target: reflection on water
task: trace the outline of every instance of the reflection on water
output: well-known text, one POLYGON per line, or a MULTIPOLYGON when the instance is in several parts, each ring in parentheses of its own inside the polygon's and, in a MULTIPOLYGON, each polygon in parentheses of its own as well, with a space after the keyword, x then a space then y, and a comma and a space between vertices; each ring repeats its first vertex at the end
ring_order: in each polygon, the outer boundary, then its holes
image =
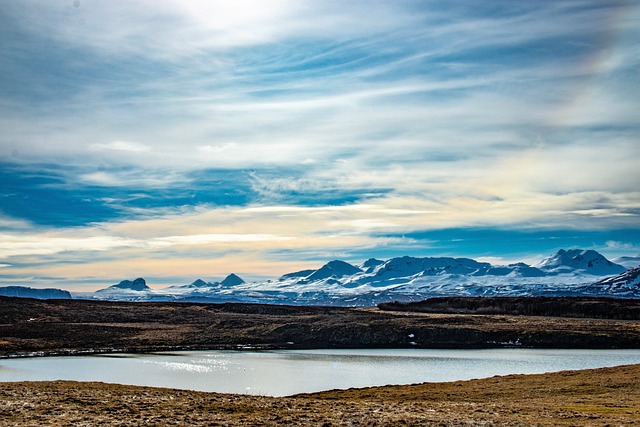
POLYGON ((582 369, 640 363, 640 350, 542 350, 508 349, 475 350, 366 349, 362 350, 293 350, 252 352, 218 351, 179 352, 148 354, 125 354, 0 360, 0 381, 47 380, 59 379, 85 381, 94 381, 233 393, 257 394, 278 396, 338 388, 361 387, 390 384, 403 384, 460 380, 518 373, 538 373, 574 369, 582 369))

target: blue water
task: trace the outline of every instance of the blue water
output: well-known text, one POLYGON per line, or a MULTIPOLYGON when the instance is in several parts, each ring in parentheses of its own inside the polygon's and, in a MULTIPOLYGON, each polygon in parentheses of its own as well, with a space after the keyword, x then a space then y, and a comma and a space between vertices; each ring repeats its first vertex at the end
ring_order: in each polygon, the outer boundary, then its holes
POLYGON ((249 352, 221 351, 202 351, 147 354, 129 354, 11 359, 0 360, 0 381, 57 380, 99 381, 103 382, 221 392, 280 396, 339 388, 359 387, 392 384, 451 381, 519 373, 527 374, 632 364, 640 364, 640 350, 559 350, 503 349, 473 350, 365 349, 361 350, 292 350, 249 352))

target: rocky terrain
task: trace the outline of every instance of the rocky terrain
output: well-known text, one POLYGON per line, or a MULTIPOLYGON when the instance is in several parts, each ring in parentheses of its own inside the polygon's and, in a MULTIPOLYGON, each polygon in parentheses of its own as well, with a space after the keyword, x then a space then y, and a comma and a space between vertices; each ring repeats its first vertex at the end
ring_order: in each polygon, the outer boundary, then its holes
POLYGON ((116 426, 133 425, 158 426, 175 425, 210 426, 471 426, 627 426, 640 424, 640 365, 536 375, 513 375, 479 380, 332 391, 281 398, 221 394, 97 383, 51 382, 0 383, 0 426, 91 426, 95 425, 116 426))
POLYGON ((69 354, 86 352, 135 351, 186 349, 215 349, 251 347, 264 348, 478 348, 513 346, 547 348, 640 348, 640 321, 586 318, 504 315, 494 310, 492 314, 478 315, 423 313, 406 311, 387 311, 376 308, 314 307, 246 304, 155 303, 69 300, 42 300, 0 297, 0 356, 69 354))

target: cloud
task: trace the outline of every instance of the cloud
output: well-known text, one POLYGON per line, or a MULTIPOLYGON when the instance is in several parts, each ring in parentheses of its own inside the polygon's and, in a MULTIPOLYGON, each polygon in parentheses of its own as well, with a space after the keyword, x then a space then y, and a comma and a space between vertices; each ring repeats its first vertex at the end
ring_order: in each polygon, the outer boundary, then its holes
POLYGON ((605 242, 605 245, 607 249, 619 251, 625 251, 628 253, 633 251, 637 251, 640 245, 634 244, 626 242, 610 240, 605 242))
POLYGON ((4 234, 0 236, 0 257, 5 258, 28 255, 47 255, 70 251, 105 251, 133 245, 130 240, 111 236, 90 236, 79 238, 51 237, 44 235, 31 235, 27 236, 19 235, 4 234))
POLYGON ((90 147, 96 150, 113 150, 120 151, 137 153, 142 152, 147 152, 151 151, 151 147, 146 145, 134 142, 118 140, 105 144, 92 144, 90 147))
POLYGON ((200 234, 198 235, 172 236, 163 237, 151 240, 148 245, 152 247, 157 246, 161 247, 165 246, 182 245, 198 245, 214 243, 233 243, 286 241, 292 239, 292 237, 282 236, 278 236, 267 234, 200 234))
POLYGON ((405 248, 417 243, 410 239, 386 240, 382 235, 459 227, 483 227, 606 230, 638 227, 640 173, 637 167, 640 99, 632 89, 637 87, 639 6, 628 3, 576 2, 449 4, 438 2, 322 2, 277 0, 272 2, 128 1, 63 3, 27 1, 4 4, 0 13, 0 39, 7 48, 0 51, 0 128, 9 130, 0 137, 1 176, 0 229, 17 238, 6 243, 15 256, 56 256, 93 247, 105 258, 113 246, 117 259, 103 260, 112 269, 145 258, 148 251, 160 259, 202 258, 208 251, 266 272, 265 258, 280 264, 296 250, 311 258, 334 254, 354 254, 360 248, 405 248), (78 241, 69 241, 64 231, 84 228, 78 241), (42 250, 34 242, 44 238, 42 250))

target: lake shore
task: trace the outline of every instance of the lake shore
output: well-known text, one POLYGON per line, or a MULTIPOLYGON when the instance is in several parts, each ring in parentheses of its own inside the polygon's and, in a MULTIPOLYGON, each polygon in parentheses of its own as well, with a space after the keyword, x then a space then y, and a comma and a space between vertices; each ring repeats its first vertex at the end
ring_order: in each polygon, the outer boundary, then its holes
MULTIPOLYGON (((281 398, 223 394, 99 383, 68 382, 64 381, 0 383, 0 426, 19 425, 57 426, 67 425, 157 425, 234 426, 266 425, 369 426, 427 425, 628 425, 640 423, 640 365, 536 375, 513 375, 479 380, 332 391, 281 398)), ((185 349, 328 348, 494 348, 503 347, 560 348, 640 348, 640 322, 626 320, 500 315, 471 315, 381 311, 375 307, 366 309, 223 304, 132 303, 66 300, 45 301, 11 298, 4 298, 0 315, 0 356, 69 355, 112 351, 145 352, 185 349)))
POLYGON ((39 300, 15 298, 0 298, 0 357, 69 355, 114 352, 146 352, 179 350, 246 349, 395 348, 497 348, 503 347, 597 349, 622 348, 640 348, 640 320, 630 320, 508 315, 498 314, 447 314, 381 310, 375 307, 369 308, 322 307, 243 304, 149 303, 72 300, 39 300))
POLYGON ((0 426, 124 425, 265 426, 285 425, 290 426, 458 426, 463 425, 576 426, 634 425, 640 423, 640 365, 536 375, 512 375, 478 380, 329 391, 281 398, 197 392, 179 390, 98 383, 68 382, 38 382, 0 383, 0 426))

